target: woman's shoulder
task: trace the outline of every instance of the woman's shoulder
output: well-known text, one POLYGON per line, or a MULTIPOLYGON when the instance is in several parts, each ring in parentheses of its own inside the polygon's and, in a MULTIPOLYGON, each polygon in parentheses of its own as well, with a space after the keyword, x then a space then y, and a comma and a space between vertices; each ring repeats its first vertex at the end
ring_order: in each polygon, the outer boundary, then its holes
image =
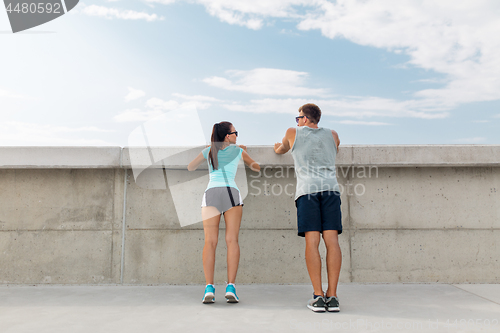
POLYGON ((209 146, 205 148, 202 150, 202 153, 205 158, 207 158, 208 155, 211 147, 209 146))
POLYGON ((220 151, 223 155, 224 156, 232 157, 236 155, 241 155, 243 150, 242 148, 235 144, 231 144, 224 149, 220 151))

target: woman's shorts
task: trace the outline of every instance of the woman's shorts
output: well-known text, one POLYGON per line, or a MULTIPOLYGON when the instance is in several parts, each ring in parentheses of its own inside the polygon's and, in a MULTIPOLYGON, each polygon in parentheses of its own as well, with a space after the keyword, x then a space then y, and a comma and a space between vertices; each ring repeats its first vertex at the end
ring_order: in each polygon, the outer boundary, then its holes
POLYGON ((241 196, 239 192, 236 188, 230 187, 214 187, 206 190, 203 196, 202 203, 201 207, 213 206, 213 207, 217 208, 220 213, 224 213, 231 208, 237 206, 243 206, 243 202, 241 196))
POLYGON ((340 192, 335 191, 324 191, 300 196, 295 202, 297 210, 298 236, 305 237, 305 233, 309 231, 318 231, 322 233, 325 230, 337 230, 340 235, 342 232, 342 225, 340 192))

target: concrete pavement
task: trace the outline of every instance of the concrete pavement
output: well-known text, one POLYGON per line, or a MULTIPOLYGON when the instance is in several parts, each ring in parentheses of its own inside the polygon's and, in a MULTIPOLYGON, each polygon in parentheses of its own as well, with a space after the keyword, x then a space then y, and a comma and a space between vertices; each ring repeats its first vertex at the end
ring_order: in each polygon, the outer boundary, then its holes
POLYGON ((500 328, 500 285, 470 284, 465 285, 437 284, 356 284, 352 283, 339 285, 340 313, 314 313, 306 308, 306 302, 310 298, 312 289, 309 285, 237 285, 238 294, 241 300, 240 304, 226 304, 223 297, 224 285, 216 285, 216 304, 206 305, 201 303, 204 286, 199 285, 177 286, 170 285, 150 286, 55 286, 40 285, 34 286, 0 286, 0 332, 5 333, 35 332, 39 333, 116 332, 124 333, 137 332, 301 332, 309 331, 336 332, 498 332, 500 328))

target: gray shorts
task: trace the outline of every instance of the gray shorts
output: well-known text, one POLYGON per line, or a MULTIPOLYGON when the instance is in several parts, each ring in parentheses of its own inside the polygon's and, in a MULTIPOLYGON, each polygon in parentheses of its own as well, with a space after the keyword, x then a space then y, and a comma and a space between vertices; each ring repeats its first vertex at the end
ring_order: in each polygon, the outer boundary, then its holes
POLYGON ((214 187, 206 190, 203 196, 202 203, 201 207, 213 206, 213 207, 217 208, 220 213, 224 213, 231 208, 237 206, 243 206, 243 202, 241 196, 239 192, 236 188, 230 187, 214 187))

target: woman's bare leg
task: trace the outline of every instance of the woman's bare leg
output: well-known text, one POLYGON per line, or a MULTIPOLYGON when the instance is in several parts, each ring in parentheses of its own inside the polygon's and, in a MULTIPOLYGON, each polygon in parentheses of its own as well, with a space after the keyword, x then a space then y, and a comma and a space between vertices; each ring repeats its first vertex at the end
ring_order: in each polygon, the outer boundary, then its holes
POLYGON ((215 259, 216 249, 218 241, 219 227, 220 217, 221 215, 218 210, 214 207, 208 206, 210 207, 202 207, 202 214, 204 231, 205 241, 204 245, 202 259, 203 257, 203 265, 206 282, 206 284, 214 284, 214 273, 215 259))
POLYGON ((226 226, 226 232, 225 236, 227 247, 227 265, 228 283, 235 283, 239 263, 240 255, 240 251, 238 239, 242 215, 242 206, 235 206, 224 213, 224 215, 226 226))

